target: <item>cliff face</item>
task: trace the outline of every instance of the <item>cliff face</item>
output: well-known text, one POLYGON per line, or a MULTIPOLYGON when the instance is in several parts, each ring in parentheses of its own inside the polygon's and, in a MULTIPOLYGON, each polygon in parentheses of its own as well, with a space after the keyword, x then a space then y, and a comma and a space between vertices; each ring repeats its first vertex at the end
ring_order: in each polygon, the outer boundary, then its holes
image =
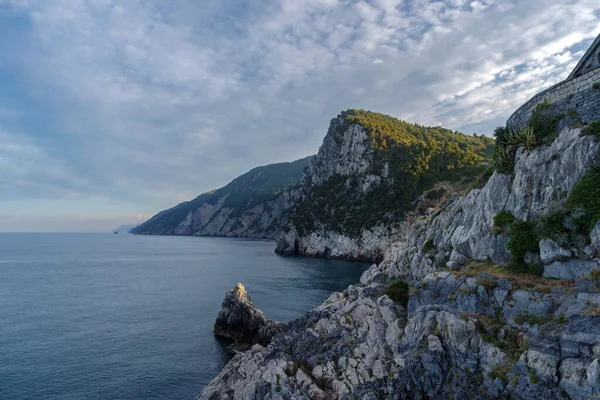
POLYGON ((423 127, 380 114, 359 110, 347 110, 332 120, 324 141, 302 181, 300 188, 301 195, 290 216, 288 224, 277 237, 277 252, 282 254, 338 258, 367 261, 381 261, 387 248, 402 237, 407 228, 407 222, 443 201, 451 194, 461 180, 472 183, 485 171, 486 154, 491 146, 490 139, 471 137, 437 127, 423 127), (423 195, 435 190, 435 196, 423 195), (455 185, 441 184, 453 180, 455 185))
POLYGON ((182 203, 168 210, 162 211, 145 223, 134 229, 131 233, 140 234, 218 236, 265 238, 274 238, 276 231, 285 219, 285 214, 295 202, 298 193, 293 188, 301 179, 304 170, 309 164, 312 156, 289 163, 274 164, 256 168, 236 179, 226 186, 213 192, 203 194, 191 201, 182 203))
POLYGON ((514 175, 493 174, 484 187, 452 198, 443 206, 409 222, 404 236, 386 251, 384 261, 364 272, 359 284, 337 293, 304 317, 290 323, 274 336, 268 346, 254 346, 247 352, 236 356, 204 391, 198 399, 311 399, 518 398, 531 399, 554 398, 589 399, 600 393, 600 248, 599 240, 600 222, 576 220, 578 215, 586 211, 573 206, 573 199, 584 181, 588 195, 595 196, 600 184, 595 172, 600 163, 600 145, 594 136, 580 136, 580 129, 564 129, 552 145, 529 151, 519 149, 515 161, 514 175), (529 268, 538 264, 548 278, 514 273, 498 264, 511 259, 511 263, 529 268), (505 249, 508 242, 516 239, 520 242, 535 241, 523 260, 514 260, 516 255, 505 249), (537 236, 518 237, 521 227, 535 224, 542 228, 537 236), (501 228, 497 217, 503 211, 512 215, 510 228, 501 228), (594 229, 579 229, 591 224, 594 229))

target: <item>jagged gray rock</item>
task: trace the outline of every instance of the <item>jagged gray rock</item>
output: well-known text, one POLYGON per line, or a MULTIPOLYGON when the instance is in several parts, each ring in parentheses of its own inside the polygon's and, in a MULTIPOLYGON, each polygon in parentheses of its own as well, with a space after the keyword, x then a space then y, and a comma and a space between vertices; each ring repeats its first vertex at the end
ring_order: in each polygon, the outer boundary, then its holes
POLYGON ((600 263, 598 259, 590 261, 570 260, 566 262, 562 262, 558 261, 544 267, 543 276, 546 278, 565 279, 588 278, 591 272, 600 268, 600 263))
POLYGON ((600 267, 598 257, 586 260, 557 261, 545 267, 546 275, 568 280, 532 280, 486 273, 475 276, 464 275, 461 270, 468 261, 491 259, 497 263, 508 262, 510 255, 505 246, 509 237, 492 229, 494 215, 505 209, 521 219, 531 219, 565 203, 566 196, 585 171, 598 163, 600 145, 594 137, 580 136, 578 129, 565 129, 553 144, 528 153, 522 150, 516 155, 515 177, 494 173, 484 187, 452 199, 442 208, 411 221, 401 239, 389 247, 382 263, 372 265, 361 277, 360 284, 331 295, 328 300, 305 316, 288 324, 266 347, 257 345, 247 352, 236 356, 202 393, 198 399, 373 399, 387 396, 396 399, 431 398, 513 398, 536 399, 569 397, 576 399, 588 398, 600 392, 600 288, 594 280, 587 280, 590 271, 600 267), (386 287, 399 277, 412 282, 407 306, 394 303, 385 293, 386 287), (453 273, 437 271, 448 266, 458 269, 453 273), (423 251, 423 243, 432 239, 433 247, 423 251))
POLYGON ((528 153, 521 147, 515 158, 514 177, 494 172, 483 189, 476 189, 463 196, 451 200, 432 215, 420 217, 407 230, 402 241, 396 242, 389 247, 382 262, 369 273, 375 275, 383 273, 416 281, 436 269, 447 267, 458 268, 460 264, 450 260, 470 259, 483 261, 489 258, 495 263, 507 263, 510 259, 510 252, 505 248, 509 238, 505 233, 498 233, 493 229, 493 217, 503 210, 509 211, 517 218, 527 220, 546 214, 554 208, 564 206, 568 194, 579 179, 589 168, 599 164, 600 142, 591 136, 580 136, 581 130, 565 128, 551 146, 543 146, 528 153), (427 238, 433 240, 435 248, 427 254, 420 249, 427 238))
POLYGON ((597 313, 600 302, 599 288, 575 289, 569 286, 554 286, 551 293, 519 287, 521 283, 485 274, 473 278, 439 271, 427 275, 414 287, 407 308, 395 303, 387 296, 381 294, 381 285, 351 286, 342 293, 335 293, 319 307, 304 317, 289 324, 287 329, 274 337, 269 347, 255 346, 248 352, 237 355, 197 399, 371 399, 389 396, 399 399, 430 398, 469 398, 480 399, 517 397, 528 399, 559 398, 565 394, 573 398, 583 399, 599 392, 598 367, 600 355, 600 317, 597 313))
POLYGON ((546 264, 552 263, 559 260, 564 261, 572 256, 572 254, 570 250, 562 248, 554 241, 551 239, 543 239, 539 242, 540 254, 540 258, 543 263, 546 264))
POLYGON ((269 344, 273 335, 282 329, 282 325, 265 317, 262 311, 261 311, 254 306, 243 285, 239 282, 235 288, 229 291, 226 295, 222 304, 222 308, 216 320, 214 327, 214 332, 215 336, 234 340, 235 346, 239 349, 245 349, 250 347, 255 344, 259 344, 265 346, 269 344))

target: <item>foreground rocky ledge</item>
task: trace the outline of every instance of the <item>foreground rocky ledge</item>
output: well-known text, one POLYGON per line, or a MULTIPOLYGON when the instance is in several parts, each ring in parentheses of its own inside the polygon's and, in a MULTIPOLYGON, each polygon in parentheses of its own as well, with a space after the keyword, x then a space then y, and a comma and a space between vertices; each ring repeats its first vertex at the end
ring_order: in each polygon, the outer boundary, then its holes
POLYGON ((490 267, 478 266, 460 273, 440 272, 429 274, 410 289, 408 302, 404 305, 395 302, 383 292, 386 287, 376 284, 352 286, 342 293, 335 293, 322 305, 302 318, 288 324, 284 330, 275 335, 268 346, 255 345, 248 351, 237 355, 197 399, 374 399, 379 398, 410 399, 521 398, 530 399, 553 398, 589 399, 600 392, 600 295, 598 283, 590 280, 555 281, 519 276, 506 276, 490 267))
POLYGON ((269 344, 273 335, 282 329, 282 325, 265 317, 262 311, 261 311, 254 306, 243 285, 239 282, 235 288, 231 290, 227 293, 222 305, 222 309, 219 314, 215 323, 214 330, 215 336, 232 340, 234 341, 234 346, 239 349, 247 349, 256 343, 265 346, 269 344))
POLYGON ((494 217, 501 211, 510 211, 518 220, 531 221, 565 205, 567 196, 585 172, 600 165, 600 142, 593 136, 581 136, 580 129, 564 129, 553 144, 527 152, 521 148, 516 154, 513 176, 494 173, 484 187, 452 199, 430 215, 421 217, 408 227, 404 237, 387 250, 384 260, 364 273, 359 284, 333 296, 304 317, 289 323, 266 346, 256 345, 246 352, 235 356, 198 399, 422 399, 554 398, 589 399, 600 394, 600 221, 590 234, 568 248, 563 248, 543 237, 531 258, 538 258, 545 275, 566 280, 508 274, 500 265, 510 261, 511 253, 506 249, 509 233, 494 231, 494 217), (389 292, 389 286, 400 279, 410 283, 410 290, 397 285, 399 292, 389 292))

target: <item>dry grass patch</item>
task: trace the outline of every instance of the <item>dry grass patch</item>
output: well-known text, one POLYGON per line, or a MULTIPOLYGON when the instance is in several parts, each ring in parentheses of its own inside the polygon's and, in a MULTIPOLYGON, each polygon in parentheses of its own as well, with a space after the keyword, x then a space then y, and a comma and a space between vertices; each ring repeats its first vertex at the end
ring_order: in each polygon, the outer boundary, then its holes
MULTIPOLYGON (((473 263, 463 269, 451 272, 458 276, 476 277, 481 274, 485 273, 497 278, 501 278, 506 279, 512 283, 514 289, 529 289, 541 292, 550 292, 552 288, 567 289, 571 289, 575 286, 573 280, 567 280, 547 279, 539 276, 523 274, 516 274, 509 271, 503 266, 494 264, 484 263, 473 263)), ((484 286, 490 286, 489 279, 482 279, 484 286)))

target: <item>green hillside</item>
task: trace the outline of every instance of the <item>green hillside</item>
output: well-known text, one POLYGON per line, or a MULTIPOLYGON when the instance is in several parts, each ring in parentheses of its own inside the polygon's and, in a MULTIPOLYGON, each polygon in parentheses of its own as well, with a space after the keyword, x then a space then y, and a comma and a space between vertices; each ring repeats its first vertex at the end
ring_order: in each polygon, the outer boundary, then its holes
POLYGON ((471 136, 439 127, 428 127, 410 123, 382 114, 361 110, 349 110, 341 113, 343 123, 332 126, 334 138, 338 142, 352 124, 362 125, 367 130, 374 151, 373 170, 367 173, 383 176, 384 165, 388 166, 388 179, 363 195, 358 188, 364 178, 360 176, 345 177, 337 175, 309 191, 304 201, 296 207, 291 220, 301 234, 311 231, 320 223, 326 228, 354 235, 359 234, 362 228, 368 228, 378 224, 401 219, 404 213, 414 208, 413 201, 421 194, 439 181, 474 181, 485 172, 492 157, 494 144, 493 139, 483 136, 471 136))
POLYGON ((174 228, 192 211, 198 208, 204 203, 215 204, 223 197, 227 196, 223 206, 234 209, 232 216, 241 215, 246 210, 266 201, 275 199, 287 188, 297 184, 300 180, 304 168, 309 165, 311 157, 307 157, 293 162, 273 164, 255 168, 233 180, 232 182, 220 189, 202 194, 192 200, 181 203, 170 209, 162 211, 143 224, 134 229, 131 233, 140 234, 163 234, 174 228))

